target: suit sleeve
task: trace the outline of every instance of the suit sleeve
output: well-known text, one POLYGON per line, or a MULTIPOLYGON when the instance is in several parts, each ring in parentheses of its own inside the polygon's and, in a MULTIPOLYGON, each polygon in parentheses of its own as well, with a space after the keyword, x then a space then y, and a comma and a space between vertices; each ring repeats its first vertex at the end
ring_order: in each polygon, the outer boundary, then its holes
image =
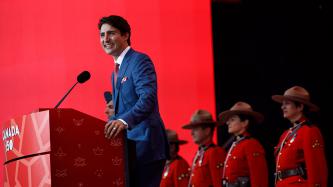
POLYGON ((226 155, 226 153, 223 148, 219 147, 216 147, 210 156, 209 165, 209 169, 211 174, 213 185, 215 187, 221 187, 222 185, 223 169, 223 165, 226 155))
POLYGON ((246 147, 245 152, 250 174, 250 180, 251 186, 262 187, 268 187, 268 171, 267 166, 264 149, 262 147, 257 141, 251 140, 247 146, 246 147))
POLYGON ((324 150, 324 144, 322 136, 319 129, 316 127, 310 127, 305 131, 304 138, 303 146, 304 148, 304 155, 307 174, 309 186, 317 187, 326 187, 327 185, 327 165, 324 150))
POLYGON ((148 57, 144 55, 140 55, 137 59, 136 64, 132 71, 133 83, 135 88, 135 92, 138 97, 138 99, 133 107, 131 108, 125 113, 117 117, 119 119, 123 119, 129 125, 130 129, 144 120, 150 115, 157 105, 157 82, 155 69, 153 64, 148 57))

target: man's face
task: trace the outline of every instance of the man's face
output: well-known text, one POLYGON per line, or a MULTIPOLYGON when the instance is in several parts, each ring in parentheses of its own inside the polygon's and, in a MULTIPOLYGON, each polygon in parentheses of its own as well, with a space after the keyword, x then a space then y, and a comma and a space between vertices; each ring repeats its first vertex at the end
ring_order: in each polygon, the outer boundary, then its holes
POLYGON ((172 158, 176 157, 178 152, 177 151, 176 145, 177 147, 176 143, 169 143, 169 147, 170 153, 171 158, 172 158))
POLYGON ((297 107, 293 101, 288 100, 284 100, 282 103, 281 110, 282 108, 283 113, 283 117, 290 120, 294 119, 301 115, 302 115, 303 105, 302 105, 298 107, 297 107))
POLYGON ((124 49, 128 46, 127 41, 129 35, 130 34, 126 33, 122 35, 120 31, 116 28, 106 23, 102 25, 100 31, 100 42, 102 47, 106 53, 115 57, 118 57, 124 49))
POLYGON ((108 117, 112 117, 115 113, 113 101, 112 99, 109 103, 107 103, 105 111, 105 113, 108 117))
POLYGON ((196 127, 192 128, 191 133, 194 143, 198 144, 199 145, 203 143, 210 135, 210 128, 203 128, 199 126, 200 127, 196 127))
POLYGON ((246 131, 246 127, 248 124, 248 120, 241 121, 241 120, 238 115, 234 115, 230 117, 229 118, 226 123, 228 126, 228 131, 230 134, 239 135, 246 131))

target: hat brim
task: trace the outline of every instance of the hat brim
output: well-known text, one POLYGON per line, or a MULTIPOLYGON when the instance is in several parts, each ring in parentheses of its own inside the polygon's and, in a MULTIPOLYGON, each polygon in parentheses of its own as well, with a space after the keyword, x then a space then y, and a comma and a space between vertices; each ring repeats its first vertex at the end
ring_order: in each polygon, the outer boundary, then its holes
POLYGON ((261 113, 253 111, 236 110, 228 110, 219 114, 219 118, 221 122, 222 125, 226 123, 229 118, 234 115, 237 115, 242 114, 247 115, 253 117, 254 120, 256 124, 262 123, 264 119, 264 117, 261 113))
POLYGON ((180 145, 186 144, 189 142, 185 140, 179 140, 177 141, 169 141, 169 143, 176 143, 180 145))
POLYGON ((281 103, 285 100, 289 100, 298 102, 308 106, 310 111, 314 112, 319 111, 319 107, 316 105, 307 100, 302 99, 302 98, 291 96, 278 95, 274 95, 273 94, 272 99, 275 101, 279 103, 281 103))
POLYGON ((183 126, 181 127, 184 129, 191 129, 201 126, 209 126, 213 125, 211 126, 216 126, 217 122, 213 121, 212 122, 208 122, 194 123, 190 123, 183 126))

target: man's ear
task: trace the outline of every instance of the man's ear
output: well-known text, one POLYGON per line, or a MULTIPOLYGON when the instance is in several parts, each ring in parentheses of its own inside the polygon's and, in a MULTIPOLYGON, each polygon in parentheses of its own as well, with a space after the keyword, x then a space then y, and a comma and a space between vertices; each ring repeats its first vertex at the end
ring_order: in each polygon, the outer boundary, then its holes
POLYGON ((124 36, 126 41, 129 39, 129 33, 127 32, 122 35, 124 36))
POLYGON ((201 127, 204 132, 204 134, 208 135, 209 133, 209 128, 201 127))
POLYGON ((245 128, 246 130, 248 128, 249 124, 249 120, 247 119, 243 121, 241 121, 241 126, 245 128))
POLYGON ((300 111, 304 111, 304 104, 301 104, 298 106, 297 107, 300 111))

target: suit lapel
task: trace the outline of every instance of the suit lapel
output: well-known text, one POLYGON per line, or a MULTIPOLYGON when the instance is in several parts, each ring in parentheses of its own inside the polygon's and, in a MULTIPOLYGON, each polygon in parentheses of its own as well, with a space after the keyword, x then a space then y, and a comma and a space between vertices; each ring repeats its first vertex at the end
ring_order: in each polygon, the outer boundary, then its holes
POLYGON ((115 110, 117 111, 118 106, 119 104, 118 100, 119 98, 119 94, 121 87, 121 82, 124 75, 128 67, 130 61, 130 57, 134 52, 135 51, 131 48, 126 54, 121 65, 118 73, 117 82, 114 88, 115 92, 115 110))

